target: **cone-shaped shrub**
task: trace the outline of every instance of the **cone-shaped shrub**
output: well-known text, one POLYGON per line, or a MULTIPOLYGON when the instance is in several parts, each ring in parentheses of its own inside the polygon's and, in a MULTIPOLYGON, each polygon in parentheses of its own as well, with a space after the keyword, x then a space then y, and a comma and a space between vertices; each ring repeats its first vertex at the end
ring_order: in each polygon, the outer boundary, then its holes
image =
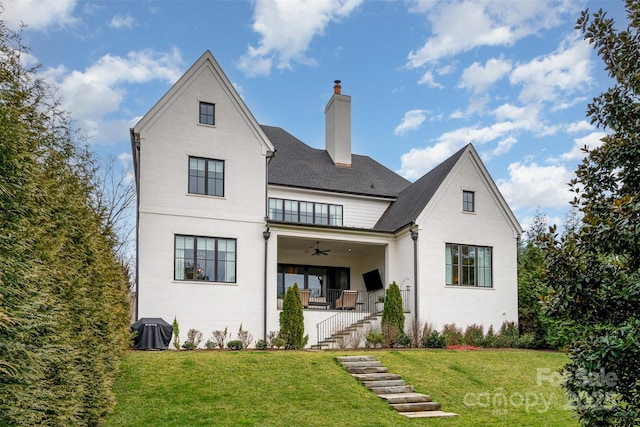
POLYGON ((381 322, 383 330, 394 331, 398 334, 404 331, 404 326, 405 318, 404 314, 401 294, 398 285, 393 281, 387 289, 383 313, 381 322))
POLYGON ((304 323, 303 310, 297 283, 287 290, 283 304, 283 309, 280 315, 280 328, 279 337, 285 341, 285 348, 290 349, 298 349, 303 347, 304 323))

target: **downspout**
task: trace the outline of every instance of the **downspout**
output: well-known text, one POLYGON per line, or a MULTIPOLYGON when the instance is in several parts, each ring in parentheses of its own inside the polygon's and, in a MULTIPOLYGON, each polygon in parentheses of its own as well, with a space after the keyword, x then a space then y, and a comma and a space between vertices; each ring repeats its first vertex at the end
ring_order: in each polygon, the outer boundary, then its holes
POLYGON ((419 305, 419 298, 418 281, 417 277, 418 273, 418 247, 417 243, 418 237, 418 228, 416 224, 412 223, 410 231, 411 233, 411 239, 413 240, 414 254, 414 306, 414 320, 419 322, 419 313, 418 309, 419 305))
POLYGON ((264 305, 263 310, 264 314, 263 319, 263 338, 266 342, 267 337, 268 305, 267 298, 268 300, 268 241, 270 237, 269 219, 268 212, 268 167, 271 159, 275 156, 275 152, 268 151, 266 156, 265 177, 265 215, 264 217, 266 226, 263 232, 263 236, 265 244, 264 251, 264 292, 263 301, 264 305))
POLYGON ((135 268, 135 281, 134 279, 136 293, 135 294, 134 321, 139 320, 139 216, 140 197, 139 180, 139 173, 140 142, 139 135, 135 135, 133 127, 130 130, 131 145, 135 155, 133 160, 135 163, 133 164, 136 187, 136 224, 135 237, 136 241, 135 254, 136 263, 135 268))
POLYGON ((270 237, 269 224, 268 226, 268 222, 266 228, 263 234, 265 246, 264 253, 264 320, 263 318, 264 325, 263 334, 263 338, 266 342, 267 336, 267 311, 268 305, 267 301, 268 293, 268 276, 267 272, 268 264, 268 241, 270 237))

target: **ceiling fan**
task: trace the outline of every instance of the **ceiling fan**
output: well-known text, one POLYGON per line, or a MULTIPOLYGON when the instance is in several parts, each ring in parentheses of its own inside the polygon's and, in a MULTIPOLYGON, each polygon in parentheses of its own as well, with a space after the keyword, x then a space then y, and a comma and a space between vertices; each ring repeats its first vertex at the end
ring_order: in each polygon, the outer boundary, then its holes
POLYGON ((329 249, 321 250, 320 250, 319 246, 319 242, 318 240, 315 250, 314 248, 314 253, 310 254, 313 256, 318 255, 328 255, 329 249))

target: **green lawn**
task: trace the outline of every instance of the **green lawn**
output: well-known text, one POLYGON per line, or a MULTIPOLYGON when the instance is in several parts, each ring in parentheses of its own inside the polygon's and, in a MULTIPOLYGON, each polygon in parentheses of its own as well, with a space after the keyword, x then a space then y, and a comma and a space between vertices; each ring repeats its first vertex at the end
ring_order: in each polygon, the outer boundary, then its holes
POLYGON ((569 360, 565 355, 553 352, 484 350, 480 351, 422 350, 376 351, 367 352, 255 351, 131 352, 125 357, 115 387, 118 403, 106 426, 396 426, 577 426, 561 389, 553 380, 553 373, 569 360), (334 360, 336 355, 373 354, 392 372, 400 375, 419 392, 431 395, 446 411, 458 413, 460 417, 445 419, 407 419, 399 415, 382 400, 365 389, 334 360))

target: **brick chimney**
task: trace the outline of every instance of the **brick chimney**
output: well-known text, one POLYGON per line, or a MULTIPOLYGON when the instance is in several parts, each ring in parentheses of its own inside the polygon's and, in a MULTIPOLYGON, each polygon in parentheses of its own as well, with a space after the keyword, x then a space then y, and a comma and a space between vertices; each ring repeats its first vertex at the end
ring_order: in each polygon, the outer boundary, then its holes
POLYGON ((335 80, 334 89, 334 93, 325 108, 325 139, 326 149, 335 165, 339 167, 351 168, 351 96, 341 95, 341 80, 335 80))

